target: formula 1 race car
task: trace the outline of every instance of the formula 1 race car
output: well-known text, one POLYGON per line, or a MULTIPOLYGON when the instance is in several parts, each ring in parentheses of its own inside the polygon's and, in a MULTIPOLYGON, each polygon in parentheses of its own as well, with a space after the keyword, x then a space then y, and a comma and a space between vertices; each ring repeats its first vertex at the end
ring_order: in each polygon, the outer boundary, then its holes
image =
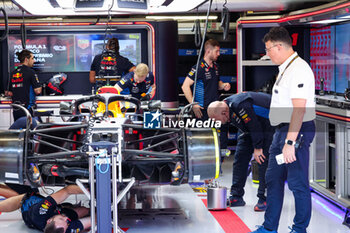
MULTIPOLYGON (((32 131, 30 127, 31 117, 27 111, 27 128, 22 130, 14 130, 0 131, 0 182, 23 184, 28 184, 34 187, 49 185, 59 186, 68 183, 86 179, 90 185, 89 198, 101 206, 105 203, 105 197, 95 197, 96 193, 113 193, 113 201, 106 202, 106 206, 111 206, 111 202, 117 203, 121 200, 117 191, 120 183, 129 182, 128 186, 123 189, 124 195, 134 182, 153 184, 163 184, 187 182, 218 178, 220 169, 220 155, 218 135, 214 128, 173 128, 167 127, 151 128, 144 127, 146 113, 151 113, 155 118, 160 116, 159 110, 155 113, 143 112, 140 101, 134 98, 105 91, 98 94, 78 99, 70 103, 61 103, 60 114, 70 119, 66 122, 48 123, 40 123, 32 131)), ((171 119, 164 114, 161 123, 171 119)))

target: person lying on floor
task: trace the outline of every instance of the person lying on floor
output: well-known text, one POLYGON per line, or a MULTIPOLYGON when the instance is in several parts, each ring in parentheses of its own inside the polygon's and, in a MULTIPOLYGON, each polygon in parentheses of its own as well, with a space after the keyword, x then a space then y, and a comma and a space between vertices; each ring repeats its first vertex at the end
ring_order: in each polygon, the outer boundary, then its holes
POLYGON ((21 208, 22 218, 28 227, 49 233, 62 233, 81 232, 91 227, 91 221, 90 217, 86 217, 89 213, 89 209, 84 207, 76 207, 72 208, 66 205, 61 203, 67 199, 71 194, 81 194, 83 193, 79 187, 75 185, 69 185, 64 188, 49 196, 45 197, 41 196, 38 192, 30 192, 12 197, 0 202, 0 212, 11 212, 21 208))

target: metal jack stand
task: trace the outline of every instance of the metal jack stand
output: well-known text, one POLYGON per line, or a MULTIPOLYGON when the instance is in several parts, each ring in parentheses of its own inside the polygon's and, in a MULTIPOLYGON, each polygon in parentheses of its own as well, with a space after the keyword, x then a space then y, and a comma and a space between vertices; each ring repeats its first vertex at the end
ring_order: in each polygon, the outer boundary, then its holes
POLYGON ((112 150, 112 176, 113 198, 113 203, 112 207, 113 215, 113 221, 114 229, 118 228, 118 233, 124 233, 124 232, 118 225, 118 204, 120 201, 126 194, 130 189, 136 180, 132 177, 131 179, 125 180, 122 179, 122 157, 121 153, 122 149, 121 147, 123 138, 122 137, 122 130, 120 127, 118 130, 118 149, 114 148, 112 150), (123 182, 128 182, 128 185, 123 189, 119 195, 117 194, 117 190, 118 182, 122 183, 123 182))
POLYGON ((100 233, 110 233, 112 228, 111 220, 112 218, 110 209, 111 207, 111 186, 110 180, 111 176, 110 165, 110 161, 111 159, 109 154, 106 149, 102 149, 104 150, 99 150, 97 157, 94 158, 95 162, 96 174, 96 193, 97 223, 97 231, 100 233))
POLYGON ((89 157, 90 187, 91 228, 92 232, 105 233, 110 233, 113 227, 114 232, 123 233, 125 232, 118 226, 118 204, 120 201, 127 193, 135 182, 134 178, 122 180, 122 154, 121 156, 123 135, 122 129, 121 127, 117 129, 118 141, 117 143, 110 143, 108 142, 100 144, 94 149, 90 147, 89 157), (123 182, 128 182, 127 186, 118 194, 118 184, 123 182), (95 196, 95 170, 96 172, 96 199, 95 196), (95 218, 95 209, 97 209, 97 217, 95 218), (98 220, 96 225, 95 219, 98 220), (111 217, 113 212, 113 218, 111 217))

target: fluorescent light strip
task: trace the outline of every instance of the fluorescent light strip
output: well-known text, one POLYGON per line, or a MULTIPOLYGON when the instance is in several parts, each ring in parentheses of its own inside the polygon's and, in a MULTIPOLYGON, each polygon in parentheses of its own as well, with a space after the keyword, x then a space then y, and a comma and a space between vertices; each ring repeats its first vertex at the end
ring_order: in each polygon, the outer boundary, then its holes
POLYGON ((108 8, 111 4, 112 1, 115 1, 112 9, 111 9, 114 14, 121 14, 144 13, 144 14, 151 13, 165 13, 170 12, 174 13, 179 12, 187 12, 193 9, 204 2, 206 0, 193 0, 187 1, 184 5, 184 0, 175 0, 167 6, 163 6, 164 1, 158 1, 152 2, 149 6, 147 10, 136 9, 126 8, 119 8, 118 5, 115 0, 109 0, 105 0, 103 7, 99 8, 85 8, 74 9, 73 2, 74 4, 74 0, 56 0, 60 7, 61 8, 55 8, 50 4, 48 0, 16 0, 16 4, 17 3, 23 8, 30 13, 34 15, 53 15, 57 16, 62 15, 106 15, 108 12, 108 8))
MULTIPOLYGON (((205 20, 206 18, 206 16, 146 16, 146 19, 153 19, 160 20, 165 19, 182 20, 197 20, 197 19, 201 20, 205 20)), ((209 20, 217 20, 218 16, 209 16, 209 20)))
POLYGON ((38 18, 35 20, 42 21, 61 21, 64 19, 60 17, 47 17, 45 18, 38 18))
POLYGON ((346 19, 329 19, 327 20, 323 20, 311 22, 308 22, 308 24, 328 24, 340 22, 348 20, 346 19))
MULTIPOLYGON (((83 29, 79 28, 81 29, 72 29, 74 28, 68 29, 69 28, 65 29, 55 29, 55 31, 64 31, 62 32, 67 31, 106 31, 106 29, 86 29, 88 28, 83 29)), ((50 28, 52 29, 32 29, 29 31, 38 32, 50 32, 54 29, 50 28)))
MULTIPOLYGON (((158 5, 154 5, 150 4, 149 8, 149 12, 151 13, 155 13, 178 12, 186 12, 191 10, 203 3, 206 0, 191 0, 187 1, 183 0, 174 0, 167 6, 158 5)), ((160 4, 160 2, 159 1, 154 4, 160 4)))

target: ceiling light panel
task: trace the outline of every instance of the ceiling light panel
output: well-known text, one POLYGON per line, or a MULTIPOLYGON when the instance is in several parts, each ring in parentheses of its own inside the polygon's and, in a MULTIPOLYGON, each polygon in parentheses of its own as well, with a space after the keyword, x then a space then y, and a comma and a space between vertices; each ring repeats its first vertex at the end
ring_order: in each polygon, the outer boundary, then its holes
MULTIPOLYGON (((149 5, 149 12, 152 13, 168 13, 185 12, 189 11, 195 8, 204 2, 206 2, 206 0, 189 0, 191 1, 185 0, 173 0, 169 5, 165 6, 163 5, 164 1, 163 2, 160 6, 160 4, 156 5, 149 5)), ((153 1, 157 1, 161 2, 161 0, 155 0, 153 1)))
POLYGON ((145 0, 148 4, 148 9, 120 8, 118 6, 118 0, 104 0, 103 7, 91 8, 83 8, 75 9, 74 2, 75 4, 75 0, 56 0, 57 4, 61 7, 53 7, 48 0, 15 0, 18 4, 31 14, 34 15, 46 15, 44 16, 53 15, 58 16, 69 15, 104 15, 108 14, 108 10, 114 1, 113 6, 111 10, 114 14, 127 14, 138 13, 143 14, 166 13, 170 13, 187 12, 195 8, 207 0, 145 0))

